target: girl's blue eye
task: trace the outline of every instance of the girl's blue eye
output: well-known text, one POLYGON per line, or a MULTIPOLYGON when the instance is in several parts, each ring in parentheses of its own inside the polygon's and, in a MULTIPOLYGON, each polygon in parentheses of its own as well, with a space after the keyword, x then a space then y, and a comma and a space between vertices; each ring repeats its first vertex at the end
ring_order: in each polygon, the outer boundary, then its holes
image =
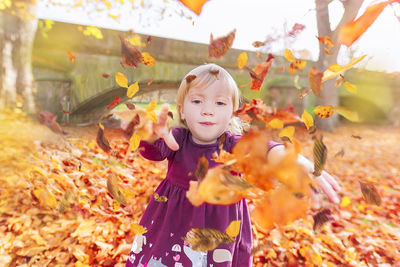
POLYGON ((226 105, 226 103, 219 101, 217 101, 217 105, 222 106, 226 105))

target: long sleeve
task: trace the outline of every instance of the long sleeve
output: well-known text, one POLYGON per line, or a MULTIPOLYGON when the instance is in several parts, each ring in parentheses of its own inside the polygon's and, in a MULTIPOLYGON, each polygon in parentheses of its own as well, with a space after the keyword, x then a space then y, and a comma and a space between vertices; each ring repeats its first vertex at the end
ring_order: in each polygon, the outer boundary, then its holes
MULTIPOLYGON (((141 141, 139 147, 140 154, 145 158, 149 160, 157 161, 161 161, 167 158, 170 158, 175 152, 168 147, 165 142, 162 138, 158 138, 153 144, 151 144, 145 141, 141 141)), ((181 141, 185 132, 185 129, 181 128, 173 128, 172 133, 176 140, 179 145, 181 146, 181 141)))

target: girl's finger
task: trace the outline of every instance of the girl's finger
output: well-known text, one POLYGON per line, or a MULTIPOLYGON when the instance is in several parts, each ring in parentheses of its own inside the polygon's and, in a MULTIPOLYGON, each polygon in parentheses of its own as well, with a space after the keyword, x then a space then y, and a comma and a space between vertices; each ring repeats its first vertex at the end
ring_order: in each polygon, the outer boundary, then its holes
POLYGON ((162 105, 161 110, 159 115, 159 119, 157 123, 161 126, 167 125, 166 124, 168 116, 169 106, 168 104, 163 104, 163 107, 162 105))
POLYGON ((337 194, 333 189, 331 185, 326 181, 322 175, 316 178, 316 180, 319 186, 322 190, 327 196, 330 201, 337 204, 339 203, 339 198, 337 194))
POLYGON ((340 191, 341 189, 341 187, 335 178, 327 172, 323 170, 322 175, 333 188, 336 191, 340 191))

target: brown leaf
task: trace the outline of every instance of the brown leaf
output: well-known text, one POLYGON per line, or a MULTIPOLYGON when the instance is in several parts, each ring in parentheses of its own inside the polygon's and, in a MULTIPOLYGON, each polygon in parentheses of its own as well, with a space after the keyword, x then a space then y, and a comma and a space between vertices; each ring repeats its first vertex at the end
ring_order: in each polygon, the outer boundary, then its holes
POLYGON ((136 115, 129 123, 125 130, 124 129, 124 134, 126 138, 130 139, 135 130, 136 125, 139 125, 140 123, 140 118, 139 114, 136 114, 136 115))
POLYGON ((153 195, 155 201, 158 202, 167 202, 168 200, 169 199, 165 196, 160 196, 158 193, 154 192, 153 195))
POLYGON ((371 183, 359 181, 361 189, 363 195, 365 200, 370 204, 374 204, 378 206, 380 206, 382 201, 381 202, 381 198, 377 190, 373 184, 371 183))
POLYGON ((96 141, 98 145, 103 151, 107 153, 111 151, 111 148, 109 143, 105 135, 104 134, 104 130, 99 127, 97 135, 96 141))
POLYGON ((339 157, 337 156, 343 157, 345 153, 345 151, 343 148, 335 154, 335 157, 339 157))
POLYGON ((319 72, 317 68, 315 67, 311 67, 309 71, 308 78, 309 83, 310 87, 316 96, 320 97, 320 93, 322 89, 322 81, 323 73, 319 72))
POLYGON ((266 45, 265 44, 267 43, 259 41, 255 41, 251 44, 256 48, 266 45))
POLYGON ((185 79, 187 84, 190 84, 196 77, 197 76, 192 74, 187 76, 186 77, 185 79))
POLYGON ((125 39, 120 35, 119 36, 121 43, 121 55, 122 57, 121 66, 124 67, 124 65, 127 65, 134 68, 137 68, 139 64, 143 59, 142 55, 139 50, 134 47, 130 42, 125 39))
POLYGON ((129 110, 135 110, 135 105, 134 104, 130 102, 126 102, 125 104, 129 110))
POLYGON ((40 119, 40 123, 41 123, 45 125, 51 130, 56 133, 61 134, 67 134, 66 132, 62 130, 61 126, 56 122, 57 116, 57 115, 45 110, 41 111, 40 111, 39 115, 40 119))
POLYGON ((214 40, 212 33, 210 37, 209 52, 209 57, 220 58, 227 53, 226 52, 231 48, 235 37, 236 29, 235 29, 227 35, 214 40))
MULTIPOLYGON (((261 63, 256 66, 253 70, 249 71, 251 78, 251 86, 250 90, 254 90, 259 91, 266 76, 268 72, 271 67, 274 56, 271 55, 273 54, 269 54, 268 59, 264 62, 261 63)), ((245 69, 249 70, 248 68, 245 69)))
POLYGON ((314 221, 313 228, 314 231, 319 231, 326 222, 335 220, 331 214, 331 211, 328 209, 323 209, 313 216, 314 221))
POLYGON ((204 251, 202 252, 210 251, 218 247, 219 245, 232 243, 236 240, 227 234, 218 230, 209 228, 192 228, 186 235, 184 238, 184 241, 189 244, 192 249, 198 251, 204 251))
POLYGON ((113 198, 123 205, 126 205, 126 202, 125 197, 120 190, 118 186, 116 178, 112 176, 107 179, 107 187, 108 191, 113 198))
POLYGON ((204 157, 206 156, 203 156, 200 158, 193 176, 197 178, 200 181, 202 181, 205 177, 208 171, 209 165, 208 160, 204 157))
POLYGON ((320 176, 323 170, 327 157, 327 148, 323 142, 322 138, 323 139, 322 135, 315 137, 313 149, 314 165, 314 170, 313 175, 316 176, 320 176))

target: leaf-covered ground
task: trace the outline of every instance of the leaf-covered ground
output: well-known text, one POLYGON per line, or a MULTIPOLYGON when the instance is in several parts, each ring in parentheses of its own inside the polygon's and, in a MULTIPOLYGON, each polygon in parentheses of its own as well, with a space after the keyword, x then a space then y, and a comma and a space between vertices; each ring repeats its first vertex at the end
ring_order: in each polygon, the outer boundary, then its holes
MULTIPOLYGON (((96 144, 96 128, 85 128, 67 127, 63 130, 70 133, 64 137, 53 133, 46 127, 23 115, 3 111, 0 115, 0 221, 0 266, 124 266, 134 237, 132 224, 138 223, 147 203, 155 188, 165 176, 167 164, 147 161, 132 152, 126 157, 128 145, 118 131, 106 129, 106 133, 116 154, 112 156, 105 154, 96 144), (112 177, 116 178, 119 188, 125 196, 127 205, 120 205, 107 191, 107 180, 112 177)), ((337 177, 343 188, 341 193, 342 203, 337 207, 324 200, 321 208, 330 208, 335 221, 325 224, 319 232, 313 232, 313 216, 319 210, 310 210, 304 218, 280 229, 276 228, 266 234, 253 226, 254 246, 259 249, 254 258, 254 266, 314 266, 392 266, 400 263, 400 218, 400 128, 389 126, 342 126, 333 133, 324 133, 324 142, 328 148, 328 158, 326 170, 337 177), (359 180, 373 182, 382 198, 382 206, 367 204, 360 190, 359 180)), ((308 134, 298 129, 295 136, 302 142, 304 155, 311 158, 313 142, 308 134)))

